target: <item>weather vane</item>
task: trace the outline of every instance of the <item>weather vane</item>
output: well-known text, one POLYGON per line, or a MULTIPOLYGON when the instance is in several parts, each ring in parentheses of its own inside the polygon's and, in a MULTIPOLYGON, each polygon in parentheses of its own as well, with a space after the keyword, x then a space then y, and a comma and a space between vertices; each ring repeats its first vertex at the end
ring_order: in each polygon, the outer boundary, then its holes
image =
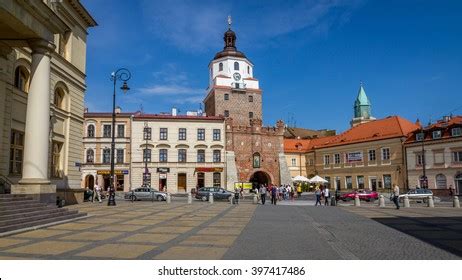
POLYGON ((228 15, 228 21, 227 19, 228 23, 229 29, 231 28, 232 20, 231 15, 228 15))

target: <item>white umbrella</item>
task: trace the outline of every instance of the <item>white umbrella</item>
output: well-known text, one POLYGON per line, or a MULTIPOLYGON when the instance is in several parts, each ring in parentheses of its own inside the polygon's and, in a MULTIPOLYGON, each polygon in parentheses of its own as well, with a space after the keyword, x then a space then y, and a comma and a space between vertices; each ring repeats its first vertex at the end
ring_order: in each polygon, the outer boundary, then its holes
POLYGON ((309 179, 303 176, 299 175, 295 177, 292 180, 295 182, 309 182, 309 179))
POLYGON ((318 184, 328 183, 328 181, 317 175, 312 178, 308 180, 310 181, 308 182, 318 184))

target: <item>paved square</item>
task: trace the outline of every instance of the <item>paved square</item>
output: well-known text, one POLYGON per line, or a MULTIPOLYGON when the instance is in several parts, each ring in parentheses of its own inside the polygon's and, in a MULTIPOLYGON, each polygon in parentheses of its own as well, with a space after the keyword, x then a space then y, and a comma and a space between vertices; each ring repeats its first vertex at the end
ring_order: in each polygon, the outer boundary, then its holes
POLYGON ((156 259, 163 259, 167 260, 169 259, 188 260, 192 259, 203 260, 208 260, 221 259, 226 252, 228 248, 220 248, 212 247, 208 248, 198 247, 177 246, 171 248, 153 258, 156 259))
POLYGON ((44 241, 28 245, 22 246, 12 249, 7 250, 6 252, 13 253, 33 254, 42 255, 56 255, 71 251, 77 249, 86 245, 88 243, 78 242, 72 242, 50 241, 44 241))
POLYGON ((155 246, 146 245, 124 244, 105 244, 81 253, 76 256, 85 257, 94 257, 106 259, 133 259, 151 250, 155 249, 155 246))
POLYGON ((166 234, 146 233, 138 233, 140 234, 135 234, 128 237, 120 240, 122 242, 130 242, 149 243, 164 243, 169 241, 177 237, 179 235, 175 234, 166 234))
POLYGON ((70 233, 70 231, 57 230, 53 230, 41 229, 39 230, 31 231, 15 235, 16 238, 45 238, 63 234, 70 233))
POLYGON ((87 241, 94 241, 105 240, 113 238, 116 236, 123 234, 119 232, 80 232, 82 233, 78 233, 65 236, 60 238, 62 240, 68 240, 87 241))

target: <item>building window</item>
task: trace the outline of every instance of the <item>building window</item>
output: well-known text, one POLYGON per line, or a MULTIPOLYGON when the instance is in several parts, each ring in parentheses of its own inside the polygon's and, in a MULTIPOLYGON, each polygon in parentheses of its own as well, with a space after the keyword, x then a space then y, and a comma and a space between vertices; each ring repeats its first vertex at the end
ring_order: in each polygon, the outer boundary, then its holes
POLYGON ((65 95, 63 89, 57 87, 54 93, 54 104, 56 108, 64 109, 64 97, 65 95))
POLYGON ((214 173, 213 174, 213 186, 216 187, 221 187, 221 173, 216 172, 214 173))
POLYGON ((144 127, 143 130, 143 140, 151 140, 152 135, 152 131, 150 127, 144 127))
POLYGON ((197 162, 202 163, 206 162, 205 161, 205 150, 201 150, 203 149, 197 151, 197 162))
POLYGON ((352 189, 353 187, 352 182, 352 178, 351 176, 347 176, 345 177, 346 183, 346 188, 348 189, 352 189))
POLYGON ((390 160, 390 149, 388 148, 382 148, 382 160, 390 160))
POLYGON ((125 136, 124 137, 125 133, 124 135, 125 130, 125 126, 123 125, 117 125, 117 137, 120 138, 124 138, 125 136))
POLYGON ((94 138, 95 136, 95 126, 93 124, 89 124, 91 125, 88 125, 87 130, 87 137, 90 138, 94 138))
POLYGON ((330 164, 330 155, 324 155, 324 166, 329 166, 330 164))
POLYGON ((213 161, 214 163, 218 163, 221 162, 221 151, 219 150, 214 150, 213 153, 213 161))
POLYGON ((447 183, 446 176, 443 174, 440 174, 436 175, 436 186, 437 188, 441 188, 445 189, 447 187, 447 183))
POLYGON ((251 102, 253 102, 253 96, 251 95, 248 96, 248 101, 251 102))
POLYGON ((230 94, 226 93, 224 95, 224 100, 229 100, 229 95, 230 94))
POLYGON ((109 164, 110 162, 111 154, 111 150, 107 148, 105 149, 103 149, 103 158, 102 163, 105 164, 109 164))
POLYGON ((330 176, 326 176, 324 177, 326 181, 327 181, 329 182, 325 183, 325 186, 330 189, 331 187, 331 181, 330 176))
POLYGON ((314 165, 314 160, 313 159, 309 159, 309 165, 312 166, 314 165))
POLYGON ((249 119, 253 119, 254 115, 253 112, 249 112, 249 119))
POLYGON ((359 175, 361 176, 357 176, 357 183, 358 189, 364 189, 364 176, 359 175))
POLYGON ((340 164, 340 154, 334 154, 334 162, 336 165, 340 164))
POLYGON ((219 63, 219 71, 223 71, 223 63, 219 63))
POLYGON ((89 163, 94 163, 94 150, 92 149, 88 149, 86 153, 86 162, 89 163))
POLYGON ((159 152, 159 162, 167 162, 168 160, 168 150, 166 149, 160 149, 159 152))
POLYGON ((250 73, 250 66, 247 66, 247 71, 249 75, 250 73))
POLYGON ((197 129, 197 140, 202 141, 206 140, 205 139, 205 129, 201 128, 197 129))
POLYGON ((186 128, 179 128, 179 135, 178 139, 181 140, 186 140, 187 131, 186 128))
POLYGON ((10 154, 10 164, 9 173, 12 175, 18 175, 22 174, 23 153, 24 145, 24 134, 25 133, 13 130, 11 131, 10 154))
POLYGON ((117 149, 116 152, 116 163, 120 164, 124 163, 124 150, 122 149, 117 149))
POLYGON ((103 137, 107 138, 111 137, 111 125, 103 125, 103 137))
POLYGON ((416 135, 416 141, 423 141, 424 139, 424 133, 422 132, 418 133, 416 135))
POLYGON ((185 162, 187 161, 186 150, 187 149, 179 149, 178 152, 178 162, 185 162))
POLYGON ((234 70, 237 70, 238 72, 239 68, 239 63, 238 62, 234 62, 234 70))
POLYGON ((291 159, 291 164, 292 166, 296 166, 296 159, 294 158, 291 159))
POLYGON ((227 110, 224 111, 224 116, 227 117, 229 117, 229 111, 227 110))
POLYGON ((260 155, 259 153, 255 153, 253 156, 253 168, 260 168, 260 164, 261 160, 260 155))
POLYGON ((453 162, 456 163, 462 163, 462 151, 456 151, 452 153, 453 155, 453 162))
POLYGON ((369 150, 368 153, 369 157, 369 161, 376 161, 376 151, 374 150, 369 150))
POLYGON ((424 160, 423 155, 422 153, 418 153, 417 155, 416 153, 416 165, 418 166, 422 166, 424 164, 424 160))
POLYGON ((151 162, 151 151, 152 153, 151 149, 147 148, 143 149, 143 162, 151 162))
POLYGON ((387 175, 383 175, 384 188, 391 189, 392 185, 391 175, 385 174, 387 175))
POLYGON ((221 130, 219 129, 213 129, 213 141, 220 141, 221 139, 221 130))
POLYGON ((162 140, 167 140, 168 138, 168 129, 166 128, 160 128, 160 134, 159 139, 162 140))
POLYGON ((436 130, 432 132, 432 135, 433 139, 440 139, 442 135, 442 131, 440 130, 436 130))
POLYGON ((22 66, 18 66, 15 70, 15 73, 14 86, 18 89, 24 92, 27 92, 28 90, 27 88, 28 84, 29 74, 27 70, 22 66))
POLYGON ((453 137, 460 136, 462 135, 462 131, 461 127, 454 127, 456 128, 452 128, 451 133, 451 134, 453 137))
POLYGON ((57 178, 62 178, 63 176, 63 172, 61 168, 61 152, 63 144, 58 142, 53 141, 52 146, 52 172, 52 177, 57 178))

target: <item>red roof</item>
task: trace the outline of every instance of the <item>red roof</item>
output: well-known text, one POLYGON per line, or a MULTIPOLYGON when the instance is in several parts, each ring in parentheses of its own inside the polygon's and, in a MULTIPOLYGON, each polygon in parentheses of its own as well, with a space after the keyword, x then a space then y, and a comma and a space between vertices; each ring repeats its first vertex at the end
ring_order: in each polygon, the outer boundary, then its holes
MULTIPOLYGON (((452 127, 462 127, 462 116, 453 116, 448 119, 440 120, 427 126, 423 128, 425 135, 425 141, 433 140, 432 132, 436 130, 442 130, 442 134, 440 139, 444 139, 453 138, 451 131, 452 127)), ((421 133, 420 127, 419 129, 410 134, 405 142, 406 143, 411 143, 416 142, 416 134, 421 133)), ((437 140, 439 139, 434 139, 437 140)))
POLYGON ((180 115, 172 116, 174 115, 154 114, 139 114, 134 117, 134 120, 155 119, 170 119, 191 120, 215 120, 224 121, 224 117, 216 116, 198 116, 180 115))
POLYGON ((335 137, 336 136, 328 136, 324 137, 308 139, 284 139, 284 151, 288 153, 295 153, 306 152, 310 151, 319 146, 329 142, 329 141, 335 137))
POLYGON ((332 137, 329 141, 317 146, 321 148, 342 145, 387 139, 399 137, 406 137, 415 130, 419 129, 418 125, 398 116, 391 116, 386 118, 372 121, 355 126, 340 134, 332 137))
MULTIPOLYGON (((99 117, 112 117, 112 112, 87 112, 89 113, 84 113, 84 118, 99 117)), ((116 117, 129 117, 138 115, 141 112, 123 112, 119 113, 116 113, 116 117)))

